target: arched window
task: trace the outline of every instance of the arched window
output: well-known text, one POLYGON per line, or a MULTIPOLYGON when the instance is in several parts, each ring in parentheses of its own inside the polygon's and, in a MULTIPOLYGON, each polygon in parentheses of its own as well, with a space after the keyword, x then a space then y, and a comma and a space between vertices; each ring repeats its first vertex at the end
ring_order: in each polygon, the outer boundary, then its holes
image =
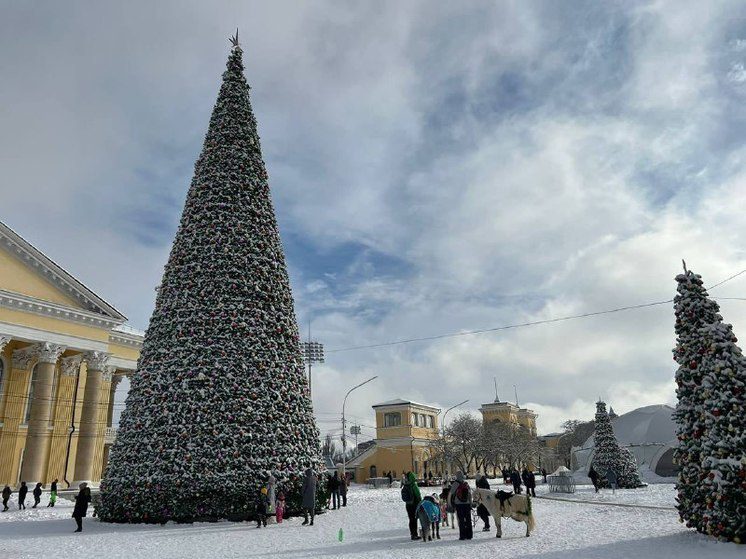
POLYGON ((27 395, 26 408, 24 416, 24 423, 28 423, 30 419, 31 413, 32 403, 34 396, 35 386, 37 374, 37 370, 38 364, 32 369, 31 377, 30 381, 27 395))
POLYGON ((377 469, 375 465, 371 465, 369 469, 369 476, 370 478, 374 478, 377 477, 377 469))

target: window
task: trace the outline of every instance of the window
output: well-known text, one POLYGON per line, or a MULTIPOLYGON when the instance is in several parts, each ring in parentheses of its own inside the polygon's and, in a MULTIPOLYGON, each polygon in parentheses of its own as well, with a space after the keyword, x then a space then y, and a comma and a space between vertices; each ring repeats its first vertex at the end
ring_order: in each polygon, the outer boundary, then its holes
POLYGON ((419 414, 415 413, 413 413, 413 425, 415 426, 419 426, 419 414))
POLYGON ((24 423, 28 423, 30 419, 31 413, 32 402, 34 398, 35 385, 36 381, 38 363, 32 370, 27 396, 26 407, 24 418, 24 423))
POLYGON ((432 428, 434 428, 434 416, 430 415, 428 415, 427 418, 427 427, 432 428))
POLYGON ((386 413, 384 416, 384 427, 395 427, 401 425, 401 413, 386 413))

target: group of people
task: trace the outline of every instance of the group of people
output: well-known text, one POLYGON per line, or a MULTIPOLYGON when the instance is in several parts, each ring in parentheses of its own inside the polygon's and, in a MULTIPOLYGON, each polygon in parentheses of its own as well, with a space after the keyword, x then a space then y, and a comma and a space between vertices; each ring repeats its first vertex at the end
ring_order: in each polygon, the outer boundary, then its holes
MULTIPOLYGON (((525 486, 527 494, 534 497, 536 496, 535 490, 536 486, 536 474, 527 468, 525 468, 520 472, 516 469, 503 469, 502 472, 503 479, 505 484, 511 484, 515 494, 522 494, 522 486, 525 486)), ((542 469, 541 474, 546 484, 546 470, 542 469)))
MULTIPOLYGON (((596 493, 598 493, 601 487, 603 478, 591 465, 588 475, 594 487, 596 493)), ((612 468, 610 468, 606 471, 605 478, 610 487, 615 491, 617 487, 618 479, 616 474, 612 468)))
MULTIPOLYGON (((266 483, 261 487, 256 499, 255 505, 257 528, 266 527, 268 517, 274 515, 277 523, 281 524, 285 516, 286 508, 285 496, 283 491, 277 489, 277 481, 270 471, 266 483)), ((316 497, 318 485, 318 477, 312 468, 306 468, 302 486, 302 507, 304 515, 303 525, 313 525, 316 511, 316 497)), ((340 476, 336 470, 333 475, 328 475, 326 481, 327 499, 326 508, 334 510, 347 506, 347 492, 350 481, 349 475, 340 476)))
MULTIPOLYGON (((86 483, 79 484, 79 492, 75 497, 75 504, 72 515, 76 523, 76 532, 82 532, 82 520, 87 514, 88 507, 92 499, 91 492, 86 483)), ((26 510, 25 502, 29 491, 26 481, 22 481, 18 491, 18 510, 26 510)), ((47 507, 54 507, 56 503, 58 492, 58 478, 51 482, 49 498, 47 507)), ((39 482, 35 486, 32 492, 34 503, 31 508, 36 508, 40 504, 43 491, 43 484, 39 482)), ((10 509, 8 504, 13 492, 9 486, 5 485, 2 494, 3 512, 7 512, 10 509)))
MULTIPOLYGON (((434 493, 423 498, 414 473, 409 471, 405 476, 401 490, 401 497, 405 504, 409 522, 409 532, 412 540, 432 541, 433 538, 440 539, 440 523, 443 522, 445 526, 457 524, 459 531, 459 540, 473 539, 473 528, 471 519, 472 499, 472 490, 463 473, 459 471, 453 479, 444 481, 441 494, 434 493), (418 532, 418 521, 420 528, 418 532), (454 523, 454 514, 456 518, 454 523)), ((478 483, 483 482, 481 477, 478 483)))
MULTIPOLYGON (((26 509, 25 503, 29 489, 25 481, 22 481, 18 491, 18 507, 20 511, 26 509)), ((32 491, 32 495, 34 499, 34 503, 31 508, 36 508, 40 504, 43 491, 43 483, 37 483, 32 491)), ((1 512, 5 512, 9 510, 8 503, 12 494, 11 488, 7 484, 2 491, 3 508, 1 512)), ((51 488, 49 500, 47 507, 54 507, 57 497, 57 492, 58 478, 51 483, 51 488)))

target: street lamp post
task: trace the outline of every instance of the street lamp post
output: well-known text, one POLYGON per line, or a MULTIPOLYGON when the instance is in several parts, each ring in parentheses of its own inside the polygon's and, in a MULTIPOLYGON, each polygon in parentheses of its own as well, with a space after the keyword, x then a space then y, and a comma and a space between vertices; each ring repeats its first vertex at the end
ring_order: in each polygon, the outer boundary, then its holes
POLYGON ((447 446, 445 431, 445 422, 447 414, 452 410, 461 406, 469 402, 469 400, 467 399, 449 408, 444 412, 441 426, 442 436, 443 437, 444 467, 447 466, 447 453, 446 444, 447 446))
POLYGON ((343 401, 342 414, 342 433, 343 455, 343 459, 342 476, 344 477, 346 473, 346 426, 345 411, 346 401, 351 392, 372 381, 376 379, 377 375, 351 388, 347 393, 343 401))

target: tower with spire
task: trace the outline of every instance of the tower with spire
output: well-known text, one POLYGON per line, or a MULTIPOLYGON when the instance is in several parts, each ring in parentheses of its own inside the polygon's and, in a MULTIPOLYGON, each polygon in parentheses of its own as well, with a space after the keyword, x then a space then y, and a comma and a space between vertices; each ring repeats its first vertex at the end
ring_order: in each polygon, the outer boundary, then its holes
POLYGON ((242 61, 242 49, 235 35, 202 150, 199 156, 141 352, 101 490, 100 518, 105 521, 138 522, 188 521, 199 518, 241 518, 251 514, 253 498, 271 471, 285 492, 289 509, 299 505, 299 479, 306 468, 322 469, 320 442, 303 366, 293 300, 282 247, 242 61))

